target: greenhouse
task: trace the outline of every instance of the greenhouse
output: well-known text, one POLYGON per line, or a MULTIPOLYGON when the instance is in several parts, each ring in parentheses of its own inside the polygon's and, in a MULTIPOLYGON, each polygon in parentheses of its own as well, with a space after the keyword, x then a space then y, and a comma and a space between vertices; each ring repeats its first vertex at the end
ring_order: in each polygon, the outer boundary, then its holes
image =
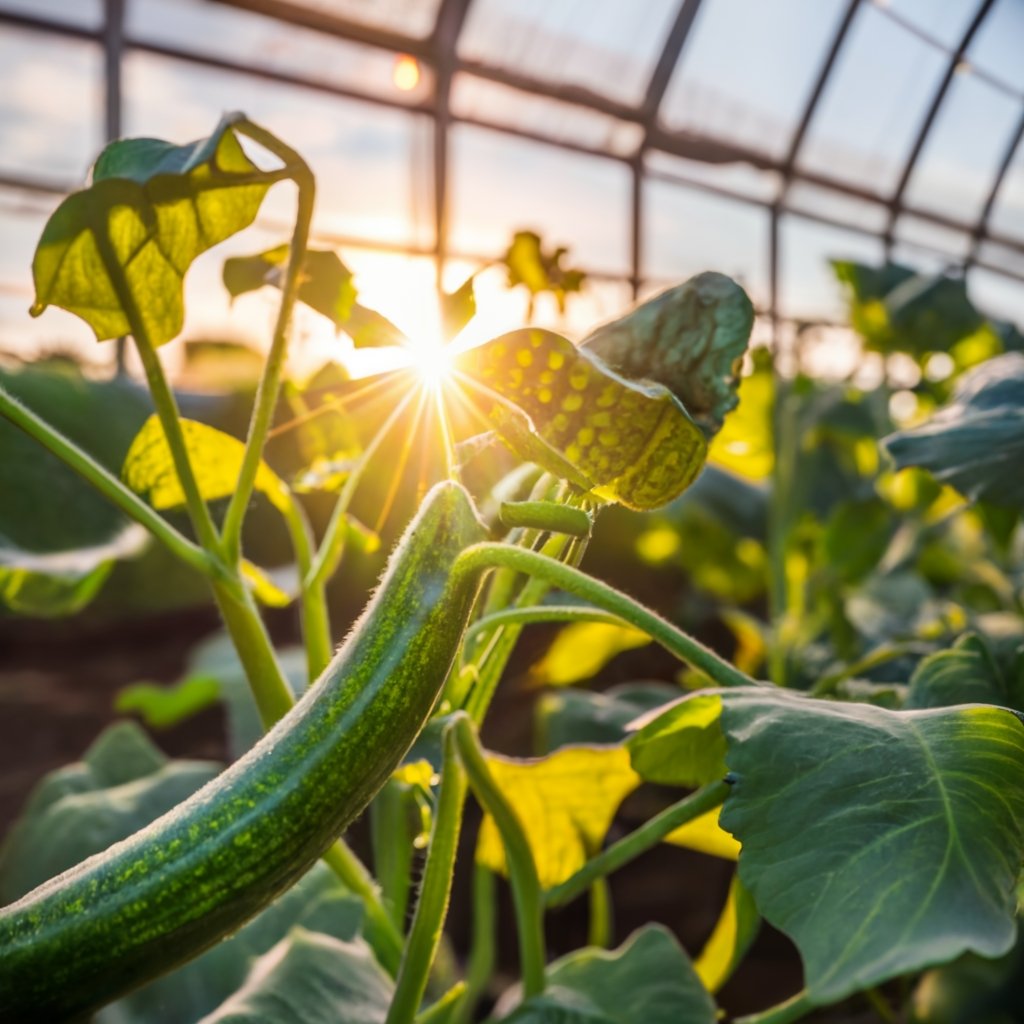
POLYGON ((0 0, 0 630, 0 1024, 89 1020, 101 1024, 789 1024, 1008 1024, 1024 1020, 1024 886, 1024 0, 0 0))

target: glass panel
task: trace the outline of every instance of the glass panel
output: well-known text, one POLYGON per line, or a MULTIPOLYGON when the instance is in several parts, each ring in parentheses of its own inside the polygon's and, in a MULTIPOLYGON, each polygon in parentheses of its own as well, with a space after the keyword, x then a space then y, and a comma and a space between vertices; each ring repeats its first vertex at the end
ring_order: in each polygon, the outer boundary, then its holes
POLYGON ((973 223, 981 213, 997 169, 1019 120, 1021 105, 971 74, 961 74, 956 77, 943 102, 909 182, 905 197, 906 204, 917 208, 933 209, 967 223, 973 223))
POLYGON ((418 103, 431 94, 430 70, 413 61, 405 79, 398 74, 398 55, 309 30, 289 26, 281 21, 224 5, 197 0, 134 0, 129 4, 127 28, 131 38, 180 48, 187 52, 246 61, 254 67, 294 74, 303 78, 349 88, 403 103, 418 103))
POLYGON ((96 28, 103 24, 104 19, 103 8, 103 0, 42 0, 0 0, 0 12, 8 11, 30 15, 39 18, 72 24, 88 28, 96 28))
POLYGON ((786 198, 786 209, 805 212, 848 224, 866 231, 882 233, 888 223, 888 210, 880 204, 873 203, 829 189, 819 187, 797 180, 788 190, 786 198))
POLYGON ((1024 327, 1024 282, 1010 279, 1002 275, 979 268, 972 268, 968 276, 968 287, 970 297, 987 316, 1013 321, 1019 327, 1024 327))
POLYGON ((459 74, 454 79, 451 97, 451 109, 455 117, 490 122, 591 148, 626 156, 636 152, 644 138, 641 125, 620 120, 574 105, 562 103, 507 87, 465 74, 459 74))
POLYGON ((829 263, 833 259, 850 259, 870 264, 879 264, 885 259, 881 240, 829 226, 812 223, 790 215, 780 219, 780 283, 779 310, 781 316, 794 319, 822 319, 845 323, 847 314, 842 290, 829 263))
POLYGON ((1020 92, 1024 92, 1024 62, 1021 58, 1021 44, 1024 39, 1024 5, 1018 0, 996 0, 995 4, 978 31, 967 54, 969 61, 974 65, 992 74, 1020 92))
POLYGON ((685 47, 662 106, 661 119, 668 129, 697 132, 727 139, 779 158, 785 154, 846 4, 839 0, 788 0, 783 4, 752 0, 717 0, 702 5, 690 40, 685 47))
POLYGON ((891 257, 892 261, 912 268, 917 272, 934 274, 950 272, 956 269, 956 263, 948 258, 936 253, 933 249, 920 247, 912 243, 897 242, 892 248, 891 257))
POLYGON ((1024 140, 1018 143, 1017 153, 1004 178, 992 208, 988 229, 993 233, 1006 235, 1024 240, 1024 140))
POLYGON ((896 186, 907 155, 946 66, 947 58, 871 5, 862 5, 838 58, 813 119, 798 161, 800 169, 867 187, 881 195, 888 195, 896 186))
POLYGON ((451 162, 449 189, 451 218, 451 248, 462 255, 488 256, 505 251, 516 229, 537 230, 546 245, 570 246, 568 264, 623 277, 629 273, 631 172, 621 162, 584 156, 465 125, 457 125, 450 134, 451 162))
POLYGON ((998 271, 1004 271, 1024 278, 1024 251, 992 242, 984 242, 980 245, 978 256, 980 262, 985 264, 991 269, 998 271))
POLYGON ((958 261, 965 259, 972 246, 972 238, 970 234, 954 230, 904 213, 896 222, 894 234, 899 241, 929 249, 958 261))
POLYGON ((679 0, 562 0, 556 3, 546 0, 473 0, 458 46, 460 58, 555 83, 580 87, 631 106, 639 106, 679 5, 679 0))
MULTIPOLYGON (((328 97, 303 89, 259 81, 246 76, 200 68, 178 61, 132 52, 125 62, 126 133, 161 137, 183 142, 210 134, 223 110, 244 109, 252 118, 277 133, 307 159, 317 176, 317 216, 315 225, 319 230, 373 241, 413 245, 430 245, 433 240, 432 214, 429 200, 431 159, 429 121, 424 117, 360 102, 328 97)), ((264 214, 285 230, 292 206, 290 191, 274 189, 264 206, 264 214)))
POLYGON ((888 0, 887 7, 896 16, 904 19, 916 28, 926 33, 947 48, 954 50, 958 47, 965 31, 978 9, 980 0, 943 0, 939 3, 929 0, 888 0))
POLYGON ((425 38, 433 29, 440 0, 290 0, 293 4, 327 16, 359 23, 416 38, 425 38))
POLYGON ((775 172, 762 170, 745 163, 717 164, 706 163, 686 159, 654 150, 645 153, 645 168, 650 172, 693 182, 703 183, 713 188, 767 202, 773 201, 778 192, 781 176, 775 172))
POLYGON ((102 53, 96 45, 41 32, 7 27, 0 34, 0 65, 4 70, 4 87, 0 92, 0 171, 21 173, 63 186, 81 181, 102 146, 102 53))
POLYGON ((769 219, 767 211, 741 202, 658 181, 645 182, 643 197, 643 239, 642 276, 677 283, 701 271, 714 270, 734 276, 748 291, 755 305, 762 307, 768 303, 768 273, 769 219))

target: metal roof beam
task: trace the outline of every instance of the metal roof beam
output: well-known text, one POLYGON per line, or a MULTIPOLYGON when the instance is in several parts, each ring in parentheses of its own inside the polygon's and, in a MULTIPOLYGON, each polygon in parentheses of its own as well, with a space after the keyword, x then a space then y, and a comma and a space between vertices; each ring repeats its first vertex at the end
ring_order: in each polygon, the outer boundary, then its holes
POLYGON ((641 110, 641 118, 646 129, 656 124, 661 105, 680 56, 694 24, 703 0, 682 0, 672 27, 650 78, 641 110))
POLYGON ((998 195, 1024 137, 1024 110, 1013 135, 1005 151, 991 186, 975 228, 973 242, 965 263, 967 267, 976 261, 978 251, 981 243, 987 235, 989 222, 998 195))

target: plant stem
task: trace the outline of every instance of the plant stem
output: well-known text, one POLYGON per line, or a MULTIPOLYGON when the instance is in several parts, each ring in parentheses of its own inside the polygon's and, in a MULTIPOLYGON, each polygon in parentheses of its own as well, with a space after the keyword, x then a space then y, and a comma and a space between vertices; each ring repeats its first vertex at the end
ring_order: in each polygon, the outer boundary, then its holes
POLYGON ((309 575, 313 554, 313 537, 307 517, 297 498, 289 490, 287 503, 282 506, 282 511, 291 539, 297 563, 301 592, 302 628, 307 660, 308 679, 310 683, 320 675, 329 662, 332 654, 332 641, 325 585, 319 582, 307 586, 303 583, 309 575))
POLYGON ((589 919, 587 944, 592 947, 607 948, 611 945, 613 926, 613 910, 610 889, 606 877, 595 879, 589 890, 589 919))
POLYGON ((562 906, 585 892, 597 880, 617 870, 660 842, 675 829, 707 813, 723 803, 730 789, 726 782, 717 782, 705 786, 657 814, 640 827, 616 842, 588 861, 573 876, 545 893, 545 904, 550 907, 562 906))
POLYGON ((397 929, 402 930, 406 919, 414 850, 410 830, 410 805, 412 797, 408 787, 391 778, 372 801, 369 808, 373 873, 381 891, 383 900, 397 929))
POLYGON ((396 990, 389 1008, 385 1024, 404 1024, 413 1019, 425 992, 429 974, 441 936, 448 908, 467 786, 466 773, 459 761, 454 734, 454 725, 449 725, 443 740, 442 775, 422 883, 396 982, 396 990))
POLYGON ((451 1020, 455 1010, 456 1004, 463 1000, 467 992, 467 984, 460 980, 430 1006, 424 1010, 415 1017, 414 1024, 442 1024, 451 1020))
POLYGON ((802 991, 790 999, 766 1010, 736 1019, 732 1024, 789 1024, 800 1019, 808 1014, 814 1007, 806 991, 802 991))
POLYGON ((467 646, 479 634, 507 625, 558 622, 594 622, 625 626, 629 625, 622 617, 602 609, 584 605, 529 605, 511 607, 485 616, 475 621, 467 630, 464 641, 467 646))
POLYGON ((226 512, 223 529, 223 546, 229 562, 233 564, 240 558, 242 527, 246 510, 253 491, 268 431, 278 399, 292 316, 305 257, 315 197, 315 181, 311 171, 298 155, 258 126, 243 121, 238 127, 241 131, 281 158, 287 164, 295 164, 291 175, 297 186, 297 211, 284 278, 281 287, 281 301, 270 347, 256 393, 239 479, 226 512))
POLYGON ((478 1001, 486 990, 494 971, 496 960, 496 876, 484 865, 475 863, 472 883, 472 932, 470 952, 466 969, 467 992, 458 1017, 459 1024, 469 1024, 478 1001))
POLYGON ((91 456, 62 434, 0 386, 0 414, 43 446, 84 479, 128 516, 143 526, 181 560, 209 578, 224 574, 223 568, 205 551, 178 531, 165 519, 91 456))
POLYGON ((507 801, 491 775, 473 725, 468 715, 460 714, 453 718, 452 729, 461 759, 473 791, 483 808, 493 819, 503 841, 516 915, 524 999, 542 993, 545 983, 544 973, 546 957, 541 892, 536 866, 524 831, 516 813, 507 801))
POLYGON ((312 566, 303 583, 304 588, 324 584, 337 567, 343 553, 346 531, 344 525, 344 518, 362 476, 371 459, 413 399, 415 392, 410 391, 397 405, 363 451, 344 484, 336 502, 326 531, 314 558, 312 566))
POLYGON ((762 685, 717 655, 701 643, 627 595, 573 567, 561 563, 543 554, 500 543, 486 542, 469 547, 460 555, 456 565, 456 572, 473 572, 488 568, 510 568, 564 589, 620 617, 630 624, 645 632, 672 653, 707 675, 717 684, 726 687, 762 685))

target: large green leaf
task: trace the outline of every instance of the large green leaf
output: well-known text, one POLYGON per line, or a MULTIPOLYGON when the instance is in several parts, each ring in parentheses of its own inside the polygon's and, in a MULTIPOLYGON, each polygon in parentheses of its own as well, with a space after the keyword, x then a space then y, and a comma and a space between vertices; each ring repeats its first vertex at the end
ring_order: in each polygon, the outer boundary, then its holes
POLYGON ((198 1024, 383 1024, 394 990, 393 983, 375 961, 369 947, 361 940, 347 942, 298 927, 255 963, 244 986, 217 1009, 203 1018, 198 1024))
POLYGON ((544 994, 528 999, 503 1020, 513 1024, 689 1024, 713 1024, 717 1020, 715 1005, 697 975, 688 957, 668 930, 658 925, 649 925, 634 933, 620 948, 612 951, 590 948, 578 950, 553 963, 547 970, 548 987, 544 994))
POLYGON ((1016 694, 1011 692, 985 641, 976 634, 967 634, 959 639, 952 648, 931 654, 920 662, 911 678, 905 707, 909 709, 942 707, 970 703, 988 704, 1005 707, 1014 705, 1016 694))
POLYGON ((11 902, 36 886, 129 835, 178 804, 219 773, 221 765, 205 761, 170 761, 152 744, 137 725, 122 722, 110 728, 90 747, 82 762, 49 774, 35 788, 23 813, 7 835, 0 858, 0 902, 11 902))
POLYGON ((954 487, 969 498, 1024 509, 1024 475, 1018 469, 1024 462, 1024 353, 1012 352, 991 359, 965 374, 958 383, 951 403, 922 425, 890 435, 882 441, 898 468, 920 466, 931 470, 939 480, 954 487))
POLYGON ((136 557, 149 545, 149 534, 139 524, 127 524, 107 542, 67 551, 39 553, 25 550, 0 540, 0 604, 19 614, 46 617, 54 617, 76 613, 92 600, 106 581, 116 561, 136 557))
POLYGON ((598 329, 582 342, 582 346, 600 356, 610 366, 627 378, 651 380, 665 385, 680 401, 709 438, 721 429, 726 414, 737 406, 738 367, 748 344, 754 321, 754 307, 744 290, 728 276, 707 271, 645 302, 622 318, 598 329))
POLYGON ((987 706, 896 712, 866 705, 818 701, 775 690, 751 689, 722 692, 722 725, 733 786, 722 813, 722 824, 743 843, 739 872, 765 918, 795 941, 803 958, 807 990, 814 1004, 829 1003, 893 977, 950 960, 968 951, 995 957, 1009 950, 1015 936, 1016 889, 1024 840, 1024 726, 1013 712, 987 706))
MULTIPOLYGON (((297 934, 296 926, 301 926, 306 936, 316 933, 317 937, 351 944, 357 939, 364 907, 359 899, 346 894, 333 872, 323 864, 317 864, 308 874, 237 933, 189 963, 100 1011, 96 1024, 191 1024, 220 1007, 225 1001, 236 1006, 250 972, 265 962, 262 958, 279 942, 293 939, 297 934)), ((279 993, 282 999, 290 999, 290 992, 282 988, 279 993)), ((290 1018, 267 1017, 272 1021, 290 1018)))
MULTIPOLYGON (((407 340, 402 332, 382 315, 358 303, 352 273, 333 250, 307 249, 297 291, 298 299, 334 323, 336 327, 348 334, 356 347, 375 347, 404 344, 407 340)), ((256 255, 230 258, 224 264, 223 281, 230 295, 234 297, 270 285, 280 287, 290 248, 284 244, 256 255)))
POLYGON ((681 404, 664 385, 627 380, 607 367, 601 359, 554 333, 536 328, 511 332, 455 357, 456 370, 469 379, 467 395, 495 424, 502 437, 519 456, 596 493, 600 497, 637 509, 652 509, 668 503, 692 483, 705 462, 706 438, 681 404))
POLYGON ((36 317, 52 304, 76 314, 88 323, 100 341, 132 333, 124 295, 109 269, 115 265, 152 344, 160 345, 174 338, 181 330, 184 313, 182 289, 185 272, 198 255, 251 224, 276 173, 263 172, 246 156, 234 129, 244 115, 226 115, 210 137, 182 147, 151 138, 115 141, 102 152, 93 169, 91 187, 66 197, 47 223, 32 262, 37 297, 30 311, 36 317))

